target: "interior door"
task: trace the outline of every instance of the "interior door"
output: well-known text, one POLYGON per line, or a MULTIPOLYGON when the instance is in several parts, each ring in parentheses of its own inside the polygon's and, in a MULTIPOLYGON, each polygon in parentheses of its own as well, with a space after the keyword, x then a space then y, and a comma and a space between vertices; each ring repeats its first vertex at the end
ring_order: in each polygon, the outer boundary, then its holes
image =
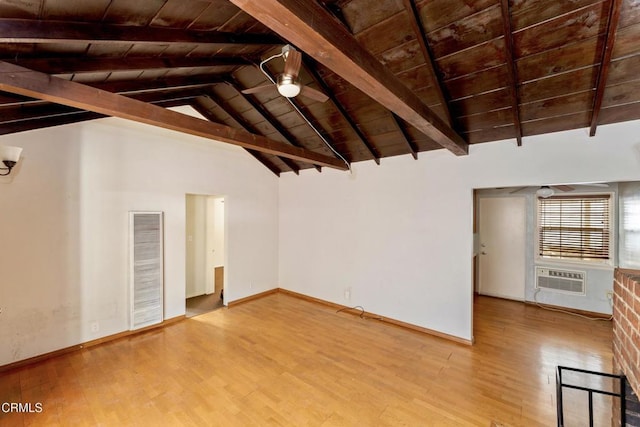
POLYGON ((486 197, 479 199, 479 235, 478 290, 480 294, 518 300, 524 300, 525 294, 525 252, 526 230, 526 197, 486 197))

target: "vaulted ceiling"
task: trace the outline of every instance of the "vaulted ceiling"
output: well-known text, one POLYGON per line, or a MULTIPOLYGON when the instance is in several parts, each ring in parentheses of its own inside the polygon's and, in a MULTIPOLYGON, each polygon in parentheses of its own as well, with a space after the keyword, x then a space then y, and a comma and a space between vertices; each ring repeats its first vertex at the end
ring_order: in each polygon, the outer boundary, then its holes
POLYGON ((519 145, 528 143, 526 136, 586 127, 593 136, 601 124, 640 119, 640 0, 258 0, 32 0, 28 1, 0 0, 0 135, 111 116, 121 117, 239 145, 276 174, 325 167, 345 169, 350 162, 379 161, 386 157, 447 148, 455 155, 466 155, 469 145, 510 138, 519 145), (303 92, 295 98, 286 99, 274 88, 252 93, 242 91, 270 83, 286 70, 281 54, 286 43, 303 53, 299 74, 301 85, 326 94, 324 103, 303 92), (208 120, 184 116, 165 107, 190 105, 208 120))

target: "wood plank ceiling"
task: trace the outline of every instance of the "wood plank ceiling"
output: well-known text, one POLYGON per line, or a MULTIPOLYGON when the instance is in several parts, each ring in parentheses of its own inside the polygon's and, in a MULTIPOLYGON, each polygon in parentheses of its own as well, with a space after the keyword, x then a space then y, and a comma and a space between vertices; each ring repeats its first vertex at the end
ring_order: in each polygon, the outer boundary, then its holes
MULTIPOLYGON (((98 118, 111 114, 241 145, 275 174, 325 166, 346 169, 346 163, 372 160, 379 164, 383 158, 445 148, 457 155, 465 155, 469 145, 504 139, 526 144, 526 136, 585 127, 594 135, 599 125, 640 118, 640 0, 307 0, 190 0, 34 0, 27 2, 0 0, 0 135, 98 118), (325 103, 300 95, 288 101, 275 90, 243 95, 242 90, 271 83, 258 66, 259 62, 280 52, 287 42, 303 53, 300 82, 329 96, 325 103), (190 105, 211 123, 202 125, 163 111, 163 107, 190 105)), ((274 79, 285 70, 282 57, 265 63, 265 72, 274 79)))

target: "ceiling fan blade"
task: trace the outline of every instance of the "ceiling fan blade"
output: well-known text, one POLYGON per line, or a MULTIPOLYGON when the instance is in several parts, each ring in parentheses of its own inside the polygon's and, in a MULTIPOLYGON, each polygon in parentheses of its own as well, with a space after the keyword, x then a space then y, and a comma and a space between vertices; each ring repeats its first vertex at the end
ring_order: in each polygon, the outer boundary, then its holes
POLYGON ((575 188, 569 185, 553 185, 553 187, 561 191, 565 192, 569 192, 575 190, 575 188))
POLYGON ((286 51, 285 58, 284 74, 287 75, 292 76, 294 80, 297 78, 301 65, 302 58, 302 54, 288 44, 283 50, 288 47, 286 51))
POLYGON ((301 92, 300 95, 304 96, 311 99, 321 102, 326 102, 329 98, 328 96, 321 92, 317 90, 304 86, 301 88, 301 92))
POLYGON ((241 91, 244 94, 251 94, 265 92, 273 89, 276 87, 272 84, 268 84, 266 85, 256 86, 256 87, 245 89, 241 91))
POLYGON ((587 183, 583 184, 579 184, 579 185, 584 186, 595 187, 608 188, 611 186, 607 183, 587 183))
POLYGON ((510 194, 514 194, 518 193, 523 192, 529 188, 529 187, 524 186, 526 187, 521 187, 513 190, 508 193, 510 194))

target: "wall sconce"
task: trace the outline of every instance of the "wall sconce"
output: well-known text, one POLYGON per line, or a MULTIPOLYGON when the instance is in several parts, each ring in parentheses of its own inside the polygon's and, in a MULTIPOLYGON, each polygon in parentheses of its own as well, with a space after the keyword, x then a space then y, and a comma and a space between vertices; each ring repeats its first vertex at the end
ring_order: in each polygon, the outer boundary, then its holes
POLYGON ((10 174, 13 168, 19 160, 22 149, 21 147, 4 146, 0 146, 0 160, 5 167, 0 167, 0 176, 6 176, 10 174), (6 173, 2 173, 2 171, 6 171, 6 173))

